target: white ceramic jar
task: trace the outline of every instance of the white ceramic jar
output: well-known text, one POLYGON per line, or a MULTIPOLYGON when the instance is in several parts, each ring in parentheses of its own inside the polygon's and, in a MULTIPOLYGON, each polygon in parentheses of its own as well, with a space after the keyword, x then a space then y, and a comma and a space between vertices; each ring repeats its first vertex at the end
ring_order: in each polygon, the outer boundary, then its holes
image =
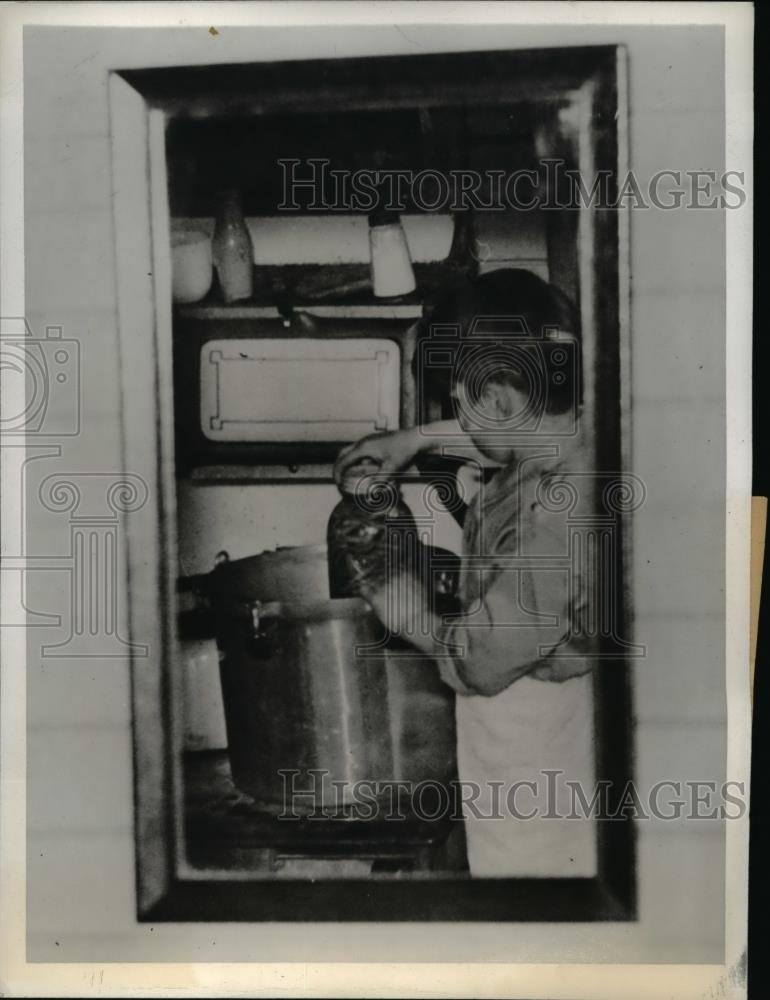
POLYGON ((173 300, 178 303, 193 303, 202 299, 208 292, 211 286, 213 277, 211 240, 206 233, 195 230, 179 230, 172 233, 172 290, 173 300))

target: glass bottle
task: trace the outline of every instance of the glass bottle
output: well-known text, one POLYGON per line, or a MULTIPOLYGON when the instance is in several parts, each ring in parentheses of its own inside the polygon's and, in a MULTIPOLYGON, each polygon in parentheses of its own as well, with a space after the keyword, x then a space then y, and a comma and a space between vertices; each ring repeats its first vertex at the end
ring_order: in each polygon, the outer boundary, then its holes
POLYGON ((237 191, 224 191, 220 195, 212 243, 213 262, 216 268, 225 303, 251 298, 253 290, 253 250, 251 238, 244 218, 240 196, 237 191))
POLYGON ((343 496, 332 512, 328 523, 327 538, 330 594, 331 598, 359 597, 363 589, 381 587, 394 574, 404 570, 418 572, 419 546, 417 528, 413 515, 403 499, 396 483, 377 474, 377 465, 365 460, 350 469, 340 489, 343 496))

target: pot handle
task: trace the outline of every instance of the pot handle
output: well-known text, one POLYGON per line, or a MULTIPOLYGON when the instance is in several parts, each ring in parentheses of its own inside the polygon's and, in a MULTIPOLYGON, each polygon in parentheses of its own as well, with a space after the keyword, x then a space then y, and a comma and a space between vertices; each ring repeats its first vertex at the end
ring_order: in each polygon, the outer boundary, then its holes
POLYGON ((254 601, 249 606, 251 621, 251 640, 253 652, 260 658, 268 658, 272 652, 272 642, 266 626, 269 622, 275 623, 282 613, 282 605, 278 602, 268 602, 254 601))
POLYGON ((256 600, 250 606, 251 621, 254 637, 257 639, 265 637, 264 627, 265 621, 274 620, 282 614, 282 607, 281 603, 276 601, 268 602, 263 602, 256 600))

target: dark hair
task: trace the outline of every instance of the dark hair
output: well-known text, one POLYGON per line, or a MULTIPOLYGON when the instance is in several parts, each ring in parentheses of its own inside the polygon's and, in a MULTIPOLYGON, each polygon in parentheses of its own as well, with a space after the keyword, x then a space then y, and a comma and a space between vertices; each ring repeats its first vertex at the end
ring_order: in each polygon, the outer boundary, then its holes
POLYGON ((517 353, 520 360, 529 347, 531 356, 536 354, 547 389, 544 399, 544 410, 555 413, 567 412, 580 402, 580 332, 578 311, 565 294, 530 271, 510 268, 492 271, 473 279, 459 279, 441 294, 421 325, 415 355, 415 370, 422 392, 440 403, 447 416, 451 408, 451 389, 456 382, 465 380, 469 361, 485 370, 484 378, 510 383, 525 392, 531 387, 531 382, 512 359, 517 353), (430 364, 429 347, 441 346, 435 355, 443 360, 438 364, 430 364))

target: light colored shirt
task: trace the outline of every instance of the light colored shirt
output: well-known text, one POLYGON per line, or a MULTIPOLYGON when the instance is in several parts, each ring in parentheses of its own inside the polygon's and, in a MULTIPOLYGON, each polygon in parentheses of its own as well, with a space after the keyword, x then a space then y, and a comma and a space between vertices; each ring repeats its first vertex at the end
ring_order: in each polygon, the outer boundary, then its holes
POLYGON ((458 592, 463 614, 442 628, 438 637, 447 652, 437 658, 442 678, 461 695, 475 694, 470 676, 479 675, 501 689, 527 673, 541 681, 560 682, 589 672, 593 665, 591 643, 579 625, 585 619, 590 583, 583 578, 588 569, 587 560, 576 557, 575 543, 582 540, 574 517, 592 509, 593 498, 586 451, 580 439, 550 444, 537 443, 517 461, 497 472, 478 492, 468 508, 463 533, 463 557, 458 592))

